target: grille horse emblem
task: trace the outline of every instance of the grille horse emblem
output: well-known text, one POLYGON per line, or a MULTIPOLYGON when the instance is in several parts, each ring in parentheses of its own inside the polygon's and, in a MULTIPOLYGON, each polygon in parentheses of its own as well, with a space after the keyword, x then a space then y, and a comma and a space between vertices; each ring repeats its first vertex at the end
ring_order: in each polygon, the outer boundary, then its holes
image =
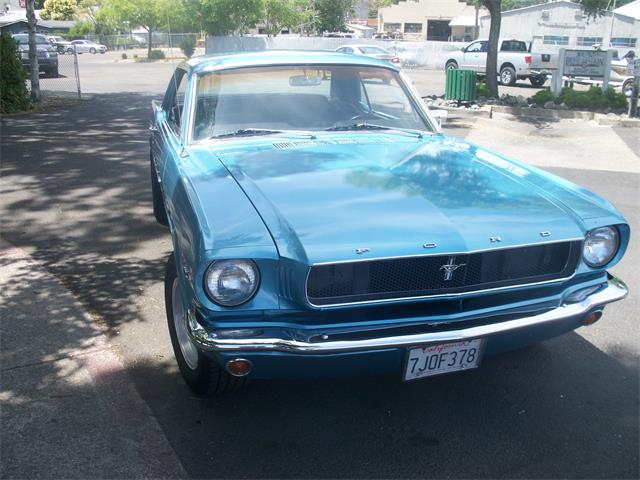
POLYGON ((459 264, 454 263, 456 257, 450 256, 447 263, 441 266, 439 270, 444 270, 445 272, 444 281, 451 281, 453 274, 457 269, 466 265, 465 263, 459 264))

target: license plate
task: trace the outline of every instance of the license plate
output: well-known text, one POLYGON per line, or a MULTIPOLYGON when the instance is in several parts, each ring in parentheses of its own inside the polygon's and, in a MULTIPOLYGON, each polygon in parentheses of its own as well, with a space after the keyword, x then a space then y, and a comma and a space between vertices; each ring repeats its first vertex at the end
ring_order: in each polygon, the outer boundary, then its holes
POLYGON ((483 340, 480 339, 473 340, 411 348, 409 349, 407 361, 404 374, 404 381, 413 380, 430 376, 476 368, 479 366, 482 352, 483 340))

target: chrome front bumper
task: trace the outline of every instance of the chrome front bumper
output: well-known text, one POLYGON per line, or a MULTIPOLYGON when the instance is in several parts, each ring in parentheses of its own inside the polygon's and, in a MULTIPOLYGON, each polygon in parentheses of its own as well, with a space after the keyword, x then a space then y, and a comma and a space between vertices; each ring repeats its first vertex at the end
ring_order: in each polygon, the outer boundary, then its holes
POLYGON ((281 338, 253 338, 227 339, 219 338, 215 332, 209 332, 202 327, 191 314, 187 317, 188 332, 195 344, 202 350, 218 352, 249 352, 274 351, 301 354, 325 354, 372 350, 461 341, 482 338, 574 318, 582 318, 591 312, 601 309, 607 304, 623 299, 628 295, 628 289, 622 281, 610 275, 608 281, 603 288, 577 303, 566 304, 541 314, 501 322, 461 329, 408 335, 390 336, 357 340, 316 342, 312 343, 298 340, 281 338))

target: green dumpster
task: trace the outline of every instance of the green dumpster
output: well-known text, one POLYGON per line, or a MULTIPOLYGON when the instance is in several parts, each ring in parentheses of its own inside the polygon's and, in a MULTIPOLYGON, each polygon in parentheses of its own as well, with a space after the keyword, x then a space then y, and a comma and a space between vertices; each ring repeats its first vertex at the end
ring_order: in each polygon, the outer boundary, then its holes
POLYGON ((474 101, 477 95, 476 82, 476 72, 469 70, 450 69, 446 71, 446 82, 445 99, 449 100, 468 101, 474 101))

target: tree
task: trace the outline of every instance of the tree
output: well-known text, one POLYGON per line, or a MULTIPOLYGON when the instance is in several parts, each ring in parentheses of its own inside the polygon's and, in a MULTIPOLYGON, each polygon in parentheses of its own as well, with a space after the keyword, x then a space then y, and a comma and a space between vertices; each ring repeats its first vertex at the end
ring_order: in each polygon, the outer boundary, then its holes
POLYGON ((28 34, 29 54, 30 72, 31 94, 31 98, 34 103, 40 101, 41 97, 39 79, 39 69, 36 44, 36 27, 37 21, 35 15, 34 0, 27 0, 26 5, 26 14, 28 25, 28 34))
POLYGON ((267 35, 274 36, 280 33, 283 28, 300 24, 301 20, 301 15, 297 8, 296 3, 292 0, 264 0, 264 10, 263 19, 267 35))
POLYGON ((26 87, 26 75, 24 67, 18 55, 17 46, 13 38, 7 32, 0 34, 0 58, 2 58, 2 67, 0 70, 0 113, 11 113, 28 109, 30 105, 29 93, 26 87))
POLYGON ((129 28, 140 27, 147 31, 148 38, 148 56, 151 54, 153 33, 163 29, 169 29, 178 12, 182 13, 182 3, 171 0, 104 0, 103 5, 95 16, 106 25, 110 24, 117 25, 124 28, 127 24, 129 28))
POLYGON ((75 0, 45 0, 43 7, 39 13, 40 17, 45 20, 71 20, 75 17, 77 10, 77 4, 75 0))
POLYGON ((387 7, 398 3, 398 0, 370 0, 369 4, 369 8, 368 17, 371 18, 377 18, 379 9, 387 7))
POLYGON ((205 30, 210 35, 229 35, 237 33, 242 34, 246 33, 247 29, 252 27, 262 20, 263 8, 262 0, 185 0, 185 7, 188 15, 197 23, 201 30, 205 30))
POLYGON ((354 0, 315 0, 312 5, 317 33, 342 31, 346 30, 345 25, 348 18, 353 12, 354 0))

